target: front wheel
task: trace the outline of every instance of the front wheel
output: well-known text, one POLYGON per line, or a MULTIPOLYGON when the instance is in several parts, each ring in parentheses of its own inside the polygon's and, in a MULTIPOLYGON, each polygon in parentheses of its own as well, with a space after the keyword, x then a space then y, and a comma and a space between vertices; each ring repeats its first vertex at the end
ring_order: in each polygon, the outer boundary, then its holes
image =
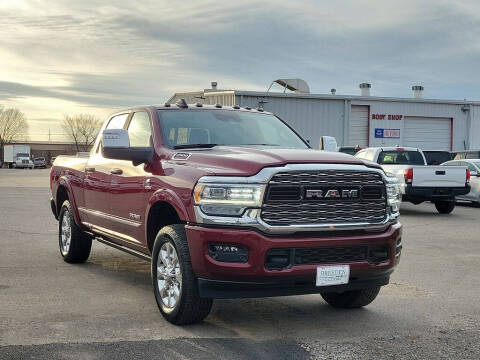
POLYGON ((329 293, 322 293, 320 294, 325 301, 332 306, 338 308, 346 308, 350 309, 363 307, 373 302, 379 293, 381 287, 374 287, 365 289, 348 291, 341 293, 337 293, 333 292, 329 293))
POLYGON ((455 201, 453 200, 448 200, 444 201, 437 201, 435 202, 435 206, 437 210, 440 214, 448 214, 452 212, 454 210, 455 206, 455 201))
POLYGON ((202 321, 210 312, 213 303, 212 299, 200 298, 197 281, 192 268, 187 240, 183 225, 178 225, 165 226, 159 232, 156 237, 153 249, 152 258, 152 267, 151 272, 155 298, 160 311, 164 318, 171 323, 176 325, 180 325, 196 323, 202 321))

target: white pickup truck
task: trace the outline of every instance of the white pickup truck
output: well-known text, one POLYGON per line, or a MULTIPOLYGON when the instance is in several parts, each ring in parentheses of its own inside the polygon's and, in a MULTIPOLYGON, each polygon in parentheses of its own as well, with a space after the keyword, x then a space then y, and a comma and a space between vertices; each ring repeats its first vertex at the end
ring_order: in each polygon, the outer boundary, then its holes
POLYGON ((455 196, 467 194, 470 190, 469 182, 470 178, 469 170, 462 166, 428 166, 424 154, 420 149, 403 147, 372 147, 359 151, 355 156, 362 159, 371 161, 380 164, 386 173, 395 174, 401 185, 402 200, 410 202, 414 204, 419 204, 425 201, 432 201, 439 213, 446 214, 451 213, 455 206, 455 196))

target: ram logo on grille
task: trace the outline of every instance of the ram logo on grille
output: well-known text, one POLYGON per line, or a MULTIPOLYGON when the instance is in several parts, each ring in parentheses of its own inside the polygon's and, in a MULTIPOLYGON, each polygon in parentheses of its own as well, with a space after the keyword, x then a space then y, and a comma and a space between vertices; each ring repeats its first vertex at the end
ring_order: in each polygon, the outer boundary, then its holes
POLYGON ((305 198, 310 199, 323 198, 327 199, 346 198, 359 198, 359 193, 358 189, 330 189, 326 190, 316 189, 306 189, 305 194, 305 198))

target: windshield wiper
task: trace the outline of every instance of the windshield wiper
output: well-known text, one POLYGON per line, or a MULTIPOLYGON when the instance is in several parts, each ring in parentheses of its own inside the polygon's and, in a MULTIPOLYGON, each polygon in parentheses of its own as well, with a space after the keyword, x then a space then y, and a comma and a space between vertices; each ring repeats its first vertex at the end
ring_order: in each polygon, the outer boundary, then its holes
POLYGON ((176 145, 172 148, 175 149, 181 149, 198 148, 212 148, 220 144, 207 143, 203 143, 205 144, 198 143, 200 144, 188 144, 176 145))

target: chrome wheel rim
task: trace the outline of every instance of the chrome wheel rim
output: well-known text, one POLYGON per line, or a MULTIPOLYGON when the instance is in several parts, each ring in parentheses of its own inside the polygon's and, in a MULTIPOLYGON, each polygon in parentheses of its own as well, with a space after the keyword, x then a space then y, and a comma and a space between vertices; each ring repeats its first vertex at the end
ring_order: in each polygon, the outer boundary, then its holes
POLYGON ((158 254, 157 263, 157 279, 158 289, 163 305, 166 310, 173 310, 180 300, 182 283, 182 274, 176 249, 170 242, 166 242, 162 245, 158 254))
POLYGON ((64 256, 68 253, 70 247, 71 239, 71 230, 70 215, 68 210, 66 210, 63 214, 62 220, 61 223, 61 232, 60 243, 61 251, 64 256))

